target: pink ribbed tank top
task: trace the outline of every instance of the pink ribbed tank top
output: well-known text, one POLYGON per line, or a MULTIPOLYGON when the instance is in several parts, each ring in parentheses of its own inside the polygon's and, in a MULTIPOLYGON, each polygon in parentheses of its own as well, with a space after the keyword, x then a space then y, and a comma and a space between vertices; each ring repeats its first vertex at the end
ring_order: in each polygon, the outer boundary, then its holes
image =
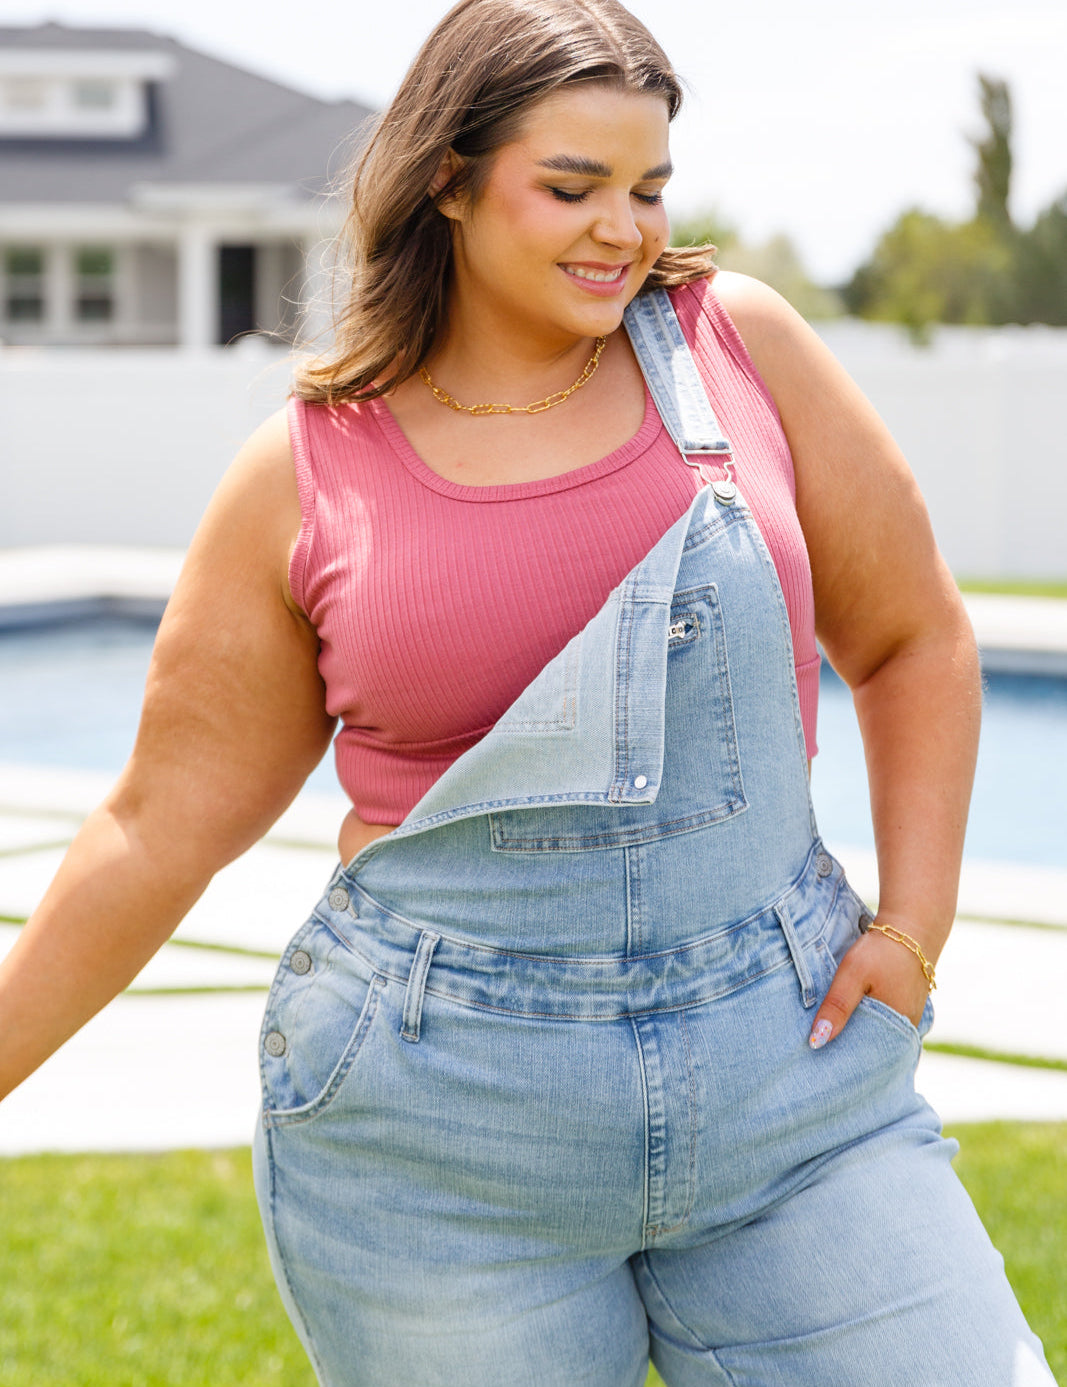
MULTIPOLYGON (((646 391, 645 418, 635 437, 603 459, 560 476, 507 486, 466 487, 436 475, 414 452, 383 400, 330 407, 290 400, 290 430, 303 519, 290 564, 290 591, 319 632, 327 710, 343 722, 334 744, 339 780, 364 821, 396 826, 449 765, 483 736, 532 679, 597 612, 613 589, 687 509, 700 483, 699 473, 683 462, 646 391)), ((733 445, 737 480, 774 559, 790 618, 801 709, 809 755, 814 754, 818 672, 810 565, 796 513, 792 459, 773 403, 731 321, 706 280, 672 292, 673 302, 722 429, 733 445)))

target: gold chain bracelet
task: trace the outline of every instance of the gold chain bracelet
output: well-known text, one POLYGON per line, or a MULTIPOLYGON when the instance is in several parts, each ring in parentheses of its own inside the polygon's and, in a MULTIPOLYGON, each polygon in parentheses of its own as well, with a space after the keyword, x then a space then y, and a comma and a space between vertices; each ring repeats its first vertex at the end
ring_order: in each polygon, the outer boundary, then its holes
POLYGON ((933 965, 928 961, 919 942, 910 936, 892 926, 871 920, 864 931, 875 930, 910 950, 918 960, 931 993, 936 987, 935 972, 933 965))

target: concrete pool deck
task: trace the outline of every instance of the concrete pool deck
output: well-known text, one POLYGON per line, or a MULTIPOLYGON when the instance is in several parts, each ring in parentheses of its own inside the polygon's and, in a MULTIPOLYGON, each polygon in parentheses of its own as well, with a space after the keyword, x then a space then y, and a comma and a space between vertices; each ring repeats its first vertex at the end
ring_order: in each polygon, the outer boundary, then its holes
MULTIPOLYGON (((130 988, 0 1106, 0 1154, 54 1150, 143 1150, 243 1144, 249 1140, 257 1105, 257 1034, 275 959, 312 905, 336 861, 328 839, 345 803, 339 796, 302 796, 268 837, 218 876, 175 935, 130 988)), ((939 965, 938 1016, 930 1041, 976 1047, 1002 1054, 1067 1061, 1062 999, 1067 991, 1067 872, 968 862, 965 869, 961 916, 939 965), (991 881, 1019 924, 991 921, 991 881)), ((0 766, 0 915, 13 920, 26 915, 39 898, 82 814, 103 790, 107 777, 0 766)), ((948 1122, 1005 1118, 1067 1121, 1067 1072, 925 1051, 917 1084, 948 1122)), ((858 888, 870 895, 873 867, 869 855, 834 844, 858 888)), ((10 946, 18 926, 0 926, 0 953, 10 946)))
MULTIPOLYGON (((190 1146, 215 1147, 248 1143, 258 1103, 257 1051, 259 1022, 275 959, 304 918, 336 863, 333 837, 348 802, 341 796, 303 793, 263 842, 220 874, 174 936, 131 987, 0 1106, 0 1154, 54 1150, 153 1150, 190 1146)), ((917 1084, 948 1122, 993 1119, 1067 1120, 1067 1068, 1034 1067, 1010 1061, 1028 1057, 1067 1066, 1067 1034, 1062 999, 1067 993, 1067 849, 1063 870, 968 860, 965 864, 958 924, 939 964, 933 1045, 977 1048, 1000 1056, 992 1060, 925 1050, 917 1084)), ((0 764, 0 921, 0 954, 10 947, 21 921, 38 901, 78 823, 108 788, 109 775, 0 764)), ((128 611, 164 600, 181 555, 175 553, 56 549, 0 552, 0 605, 22 620, 96 610, 128 611)), ((968 598, 987 668, 1067 673, 1067 601, 968 598)), ((873 898, 877 885, 871 853, 831 842, 861 894, 873 898)))

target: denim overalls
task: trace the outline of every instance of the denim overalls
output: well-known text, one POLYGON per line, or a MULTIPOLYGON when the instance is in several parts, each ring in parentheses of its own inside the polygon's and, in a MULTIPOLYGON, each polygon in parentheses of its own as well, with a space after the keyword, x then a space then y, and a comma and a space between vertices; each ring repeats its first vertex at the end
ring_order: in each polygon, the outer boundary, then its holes
POLYGON ((400 826, 341 869, 283 957, 268 1003, 260 1046, 265 1105, 254 1148, 257 1188, 281 1294, 325 1387, 641 1387, 651 1355, 669 1385, 978 1387, 1051 1382, 974 1211, 948 1165, 955 1148, 912 1085, 921 1037, 908 1020, 869 998, 824 1052, 809 1050, 810 1019, 865 911, 814 828, 786 609, 771 558, 723 460, 731 457, 665 294, 632 303, 625 324, 661 414, 683 456, 707 457, 715 479, 484 738, 446 772, 400 826))

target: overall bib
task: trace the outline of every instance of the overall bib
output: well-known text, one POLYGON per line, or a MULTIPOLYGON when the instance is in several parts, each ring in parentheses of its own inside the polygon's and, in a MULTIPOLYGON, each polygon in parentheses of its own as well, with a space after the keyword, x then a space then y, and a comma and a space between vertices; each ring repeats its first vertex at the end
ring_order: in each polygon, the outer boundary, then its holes
MULTIPOLYGON (((669 1385, 986 1387, 1051 1382, 982 1227, 948 1164, 955 1149, 912 1084, 921 1037, 909 1020, 866 998, 840 1037, 816 1054, 807 1046, 811 1018, 866 910, 816 836, 796 691, 789 623, 774 564, 726 467, 489 732, 439 779, 401 825, 339 870, 283 957, 267 1005, 260 1050, 265 1104, 254 1147, 257 1190, 280 1291, 324 1387, 641 1387, 651 1355, 669 1385)), ((659 410, 682 455, 730 457, 666 295, 645 295, 628 308, 626 325, 659 410)))

